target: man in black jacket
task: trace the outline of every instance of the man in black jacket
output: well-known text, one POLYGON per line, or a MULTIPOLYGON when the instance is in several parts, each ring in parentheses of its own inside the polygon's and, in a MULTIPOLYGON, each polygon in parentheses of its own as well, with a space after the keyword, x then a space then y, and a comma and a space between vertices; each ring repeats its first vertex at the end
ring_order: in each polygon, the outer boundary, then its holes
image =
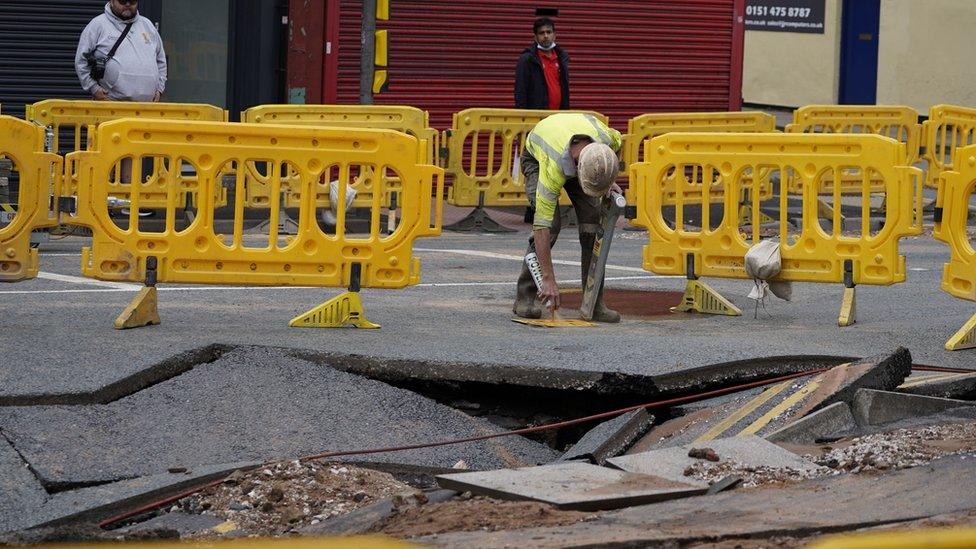
POLYGON ((533 30, 536 43, 523 51, 517 63, 515 83, 515 108, 536 109, 549 109, 553 110, 568 109, 570 105, 568 69, 569 57, 555 42, 554 22, 545 16, 534 21, 533 30))
MULTIPOLYGON (((568 69, 569 57, 555 42, 554 22, 547 17, 540 17, 532 24, 536 43, 524 50, 518 60, 515 81, 515 108, 536 109, 563 110, 570 108, 568 69)), ((532 222, 534 211, 530 204, 526 209, 524 220, 527 224, 532 222)))

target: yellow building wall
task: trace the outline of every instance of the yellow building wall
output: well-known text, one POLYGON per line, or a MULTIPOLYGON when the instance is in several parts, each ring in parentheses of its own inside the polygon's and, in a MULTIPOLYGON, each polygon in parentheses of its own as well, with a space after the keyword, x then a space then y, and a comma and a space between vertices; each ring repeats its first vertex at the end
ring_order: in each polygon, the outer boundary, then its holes
POLYGON ((971 45, 976 24, 976 0, 882 0, 880 17, 877 103, 882 104, 901 104, 910 106, 925 114, 931 105, 945 103, 976 107, 976 64, 972 60, 971 45))
POLYGON ((840 47, 841 0, 825 0, 824 34, 757 31, 746 30, 744 40, 743 81, 742 96, 746 103, 796 107, 809 104, 831 104, 837 102, 838 88, 840 47))

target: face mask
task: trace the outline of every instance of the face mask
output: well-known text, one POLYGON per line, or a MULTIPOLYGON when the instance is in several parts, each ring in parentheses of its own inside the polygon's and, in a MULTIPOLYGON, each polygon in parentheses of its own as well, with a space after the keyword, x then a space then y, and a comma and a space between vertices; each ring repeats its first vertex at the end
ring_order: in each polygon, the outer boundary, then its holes
POLYGON ((556 43, 554 41, 550 46, 546 47, 542 46, 537 43, 536 46, 539 49, 545 51, 549 51, 556 47, 556 43))

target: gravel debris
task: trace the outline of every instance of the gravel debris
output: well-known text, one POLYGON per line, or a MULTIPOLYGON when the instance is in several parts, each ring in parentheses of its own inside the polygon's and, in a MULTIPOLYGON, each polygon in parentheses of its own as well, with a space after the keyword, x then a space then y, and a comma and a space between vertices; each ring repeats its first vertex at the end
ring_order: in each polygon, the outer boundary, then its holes
MULTIPOLYGON (((233 529, 224 533, 230 537, 247 536, 282 536, 304 526, 318 523, 389 497, 414 497, 415 493, 424 496, 415 489, 396 480, 387 473, 347 465, 293 460, 266 466, 246 473, 236 472, 219 485, 200 493, 179 500, 170 510, 218 516, 233 523, 233 529)), ((219 532, 207 531, 192 536, 197 539, 223 537, 219 532)))

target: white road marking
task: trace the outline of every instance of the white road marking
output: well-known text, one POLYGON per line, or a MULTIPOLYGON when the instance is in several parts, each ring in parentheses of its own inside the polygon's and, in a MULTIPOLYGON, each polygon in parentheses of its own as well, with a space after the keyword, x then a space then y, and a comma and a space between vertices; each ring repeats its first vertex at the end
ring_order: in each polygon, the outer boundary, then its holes
POLYGON ((37 278, 52 280, 60 282, 97 286, 125 290, 137 290, 142 286, 139 284, 119 282, 104 281, 81 277, 45 272, 38 272, 37 278))
MULTIPOLYGON (((414 248, 414 251, 432 252, 451 253, 455 254, 496 259, 506 259, 520 262, 524 260, 523 256, 517 255, 495 253, 476 250, 454 249, 444 249, 414 248)), ((645 273, 650 278, 661 278, 655 275, 649 274, 645 270, 641 268, 607 264, 606 269, 611 269, 624 271, 645 273)), ((582 265, 579 261, 558 260, 553 260, 553 264, 576 266, 582 265)))
MULTIPOLYGON (((136 292, 141 289, 142 285, 119 283, 109 283, 102 281, 83 279, 87 282, 107 284, 118 284, 114 287, 79 289, 49 290, 6 290, 0 291, 0 295, 9 294, 51 294, 136 292)), ((227 291, 242 290, 246 291, 267 290, 325 289, 325 288, 306 286, 186 286, 174 287, 158 286, 157 290, 161 292, 177 292, 184 291, 188 292, 207 291, 227 291)), ((510 286, 514 284, 514 280, 495 282, 419 283, 416 287, 432 288, 443 287, 510 286)), ((685 278, 683 277, 667 277, 648 275, 641 276, 608 277, 604 280, 611 281, 642 280, 670 278, 685 278)), ((559 284, 569 284, 580 283, 579 279, 559 280, 559 284)))

